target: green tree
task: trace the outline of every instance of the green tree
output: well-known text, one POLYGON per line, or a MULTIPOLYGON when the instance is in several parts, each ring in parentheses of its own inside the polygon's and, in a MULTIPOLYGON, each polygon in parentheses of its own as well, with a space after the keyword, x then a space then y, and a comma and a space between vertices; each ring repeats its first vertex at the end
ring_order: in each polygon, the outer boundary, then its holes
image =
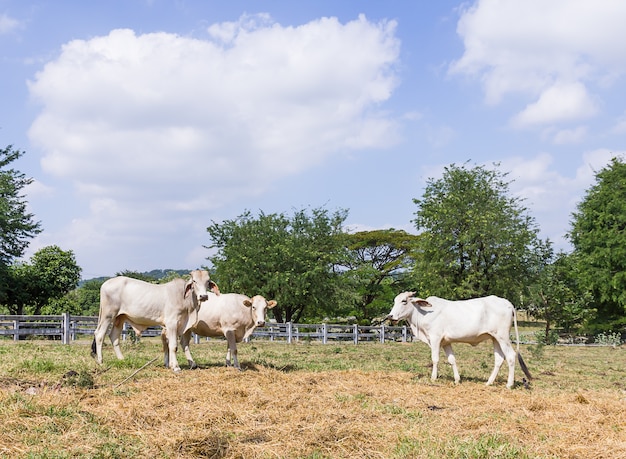
POLYGON ((98 316, 99 312, 99 308, 100 288, 104 280, 93 279, 85 282, 81 285, 59 298, 52 298, 41 310, 41 314, 61 314, 65 312, 75 315, 98 316))
POLYGON ((580 275, 577 271, 578 264, 573 260, 573 255, 560 252, 547 264, 541 272, 536 283, 529 288, 529 294, 522 305, 533 317, 546 321, 545 336, 547 340, 553 327, 562 328, 565 333, 574 333, 590 319, 594 316, 595 311, 588 308, 591 301, 591 294, 580 286, 580 275))
POLYGON ((233 220, 227 220, 221 223, 213 223, 207 229, 212 242, 207 248, 217 248, 217 253, 209 258, 215 269, 215 279, 223 292, 234 292, 252 295, 260 294, 269 299, 275 299, 279 304, 271 310, 278 322, 299 322, 305 317, 319 317, 338 310, 346 293, 340 286, 342 279, 336 264, 344 255, 341 237, 343 223, 347 216, 347 211, 341 210, 331 214, 325 209, 317 208, 308 213, 304 210, 297 211, 290 217, 284 214, 260 214, 256 218, 248 211, 233 220))
POLYGON ((480 166, 469 168, 452 164, 444 169, 443 177, 437 180, 429 179, 422 198, 413 200, 418 206, 414 221, 417 229, 421 231, 413 274, 418 287, 423 293, 443 296, 452 299, 457 299, 494 294, 508 298, 515 303, 524 289, 532 280, 546 260, 546 244, 537 238, 538 230, 534 221, 528 214, 520 199, 510 196, 506 174, 480 166))
POLYGON ((359 318, 369 320, 389 310, 395 296, 401 288, 406 273, 410 267, 411 255, 414 250, 418 237, 401 230, 386 229, 384 230, 364 231, 346 235, 345 238, 348 255, 346 266, 358 286, 357 310, 359 318))
POLYGON ((27 211, 27 204, 22 190, 34 180, 30 178, 26 178, 24 174, 14 169, 10 169, 6 167, 24 154, 20 151, 14 150, 9 146, 0 151, 0 304, 8 300, 7 296, 10 285, 9 280, 10 276, 9 267, 14 260, 22 256, 29 243, 30 239, 41 232, 40 223, 33 220, 34 216, 27 211))
POLYGON ((579 263, 578 267, 583 284, 591 293, 594 299, 594 306, 597 310, 597 316, 591 324, 592 329, 599 331, 618 330, 623 329, 626 324, 626 165, 622 159, 614 158, 611 163, 596 174, 596 183, 589 189, 573 214, 569 236, 574 248, 574 253, 579 263))
POLYGON ((72 251, 64 251, 56 246, 48 246, 37 251, 31 258, 30 263, 19 263, 9 268, 11 283, 7 303, 7 307, 11 314, 40 314, 43 308, 51 302, 57 301, 76 287, 80 279, 81 268, 77 264, 72 251))

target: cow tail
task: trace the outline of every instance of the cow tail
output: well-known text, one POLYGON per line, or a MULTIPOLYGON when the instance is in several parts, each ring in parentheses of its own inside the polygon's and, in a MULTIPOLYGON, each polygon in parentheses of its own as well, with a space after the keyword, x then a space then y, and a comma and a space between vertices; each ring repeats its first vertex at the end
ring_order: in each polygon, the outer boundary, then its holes
MULTIPOLYGON (((98 323, 96 327, 96 332, 101 323, 102 311, 102 294, 103 296, 102 287, 101 285, 100 294, 100 305, 99 310, 98 323)), ((97 357, 97 349, 96 342, 95 333, 94 331, 94 336, 91 347, 91 356, 95 358, 97 357)))
POLYGON ((519 350, 520 348, 519 331, 518 333, 517 317, 515 308, 513 308, 513 319, 516 336, 517 347, 516 351, 520 367, 530 382, 532 380, 532 376, 527 367, 519 350))

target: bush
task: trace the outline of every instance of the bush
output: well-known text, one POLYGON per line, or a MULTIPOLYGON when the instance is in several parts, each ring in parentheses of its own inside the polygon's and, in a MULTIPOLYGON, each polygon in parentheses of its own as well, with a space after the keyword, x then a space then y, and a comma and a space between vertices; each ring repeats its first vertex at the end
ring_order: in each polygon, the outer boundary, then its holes
POLYGON ((606 333, 599 333, 595 338, 595 342, 600 345, 617 347, 617 346, 621 345, 621 337, 619 333, 615 332, 615 333, 608 332, 606 333))
POLYGON ((545 331, 538 331, 534 333, 536 341, 543 344, 550 345, 556 345, 559 338, 559 334, 554 330, 550 330, 547 337, 545 331))

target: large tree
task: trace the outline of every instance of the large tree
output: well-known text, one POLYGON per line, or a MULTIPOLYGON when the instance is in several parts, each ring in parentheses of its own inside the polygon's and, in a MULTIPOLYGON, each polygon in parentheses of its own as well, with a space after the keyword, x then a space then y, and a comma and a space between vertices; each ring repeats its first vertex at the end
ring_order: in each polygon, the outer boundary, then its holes
POLYGON ((41 232, 40 223, 33 220, 34 215, 27 211, 27 203, 22 190, 34 180, 14 169, 7 167, 24 154, 18 150, 13 150, 12 145, 8 147, 0 151, 0 303, 7 300, 7 291, 9 287, 8 270, 12 261, 22 256, 29 243, 30 239, 41 232))
POLYGON ((348 257, 346 266, 358 285, 357 312, 360 319, 371 319, 389 310, 393 302, 394 297, 402 287, 406 272, 410 269, 411 257, 418 237, 401 230, 386 229, 382 230, 364 231, 345 235, 346 246, 348 250, 348 257))
POLYGON ((594 317, 595 310, 589 308, 591 301, 591 295, 581 285, 581 277, 576 268, 580 265, 575 260, 574 255, 561 252, 553 257, 542 269, 535 283, 530 286, 528 297, 524 297, 523 307, 535 318, 545 321, 545 337, 548 343, 552 327, 559 327, 566 333, 573 333, 585 325, 587 321, 594 317))
POLYGON ((592 294, 594 299, 594 306, 597 310, 595 325, 600 330, 621 330, 626 324, 626 165, 623 159, 614 158, 609 165, 596 173, 596 183, 589 189, 573 214, 569 236, 574 248, 582 281, 592 294))
MULTIPOLYGON (((43 308, 52 302, 60 299, 76 287, 80 279, 81 268, 77 264, 72 251, 65 251, 56 246, 49 246, 41 249, 32 256, 29 263, 17 263, 9 268, 10 282, 6 303, 7 307, 11 314, 40 314, 43 308)), ((56 313, 65 311, 46 311, 56 313)))
POLYGON ((527 212, 520 199, 511 196, 506 175, 496 168, 490 169, 480 166, 469 168, 452 164, 444 169, 441 179, 429 179, 422 198, 413 200, 418 206, 413 223, 421 234, 413 273, 417 286, 423 295, 430 294, 456 299, 494 294, 502 296, 516 302, 526 285, 530 283, 541 264, 545 263, 546 245, 537 238, 538 230, 534 220, 527 212))
POLYGON ((215 278, 223 291, 242 293, 250 296, 260 294, 269 299, 277 299, 278 305, 271 311, 278 322, 299 322, 305 317, 317 317, 337 310, 346 291, 338 287, 342 279, 336 267, 343 254, 342 236, 342 225, 347 216, 347 211, 341 210, 331 214, 325 209, 317 208, 308 212, 304 210, 296 211, 293 215, 260 213, 256 218, 248 211, 237 218, 219 223, 214 222, 207 229, 212 242, 207 248, 217 248, 217 253, 209 258, 215 269, 215 278))

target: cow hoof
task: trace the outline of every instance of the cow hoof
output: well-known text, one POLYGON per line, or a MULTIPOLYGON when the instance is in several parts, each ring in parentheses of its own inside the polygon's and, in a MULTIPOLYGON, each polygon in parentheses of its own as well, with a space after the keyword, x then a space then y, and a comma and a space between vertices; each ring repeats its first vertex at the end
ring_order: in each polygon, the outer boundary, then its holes
POLYGON ((193 370, 198 368, 198 365, 194 362, 196 361, 189 361, 189 367, 192 371, 193 370))
POLYGON ((176 367, 178 368, 174 368, 173 371, 175 373, 180 373, 182 371, 180 367, 176 367))

